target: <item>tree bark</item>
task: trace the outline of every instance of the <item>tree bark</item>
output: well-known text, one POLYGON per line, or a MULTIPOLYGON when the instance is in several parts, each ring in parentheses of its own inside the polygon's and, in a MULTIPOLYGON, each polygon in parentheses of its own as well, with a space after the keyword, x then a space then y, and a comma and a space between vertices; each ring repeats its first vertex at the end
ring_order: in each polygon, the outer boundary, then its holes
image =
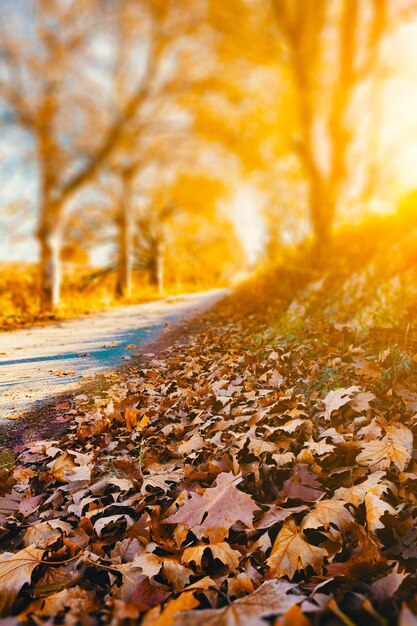
POLYGON ((125 298, 131 296, 132 282, 132 226, 129 211, 127 198, 123 198, 118 223, 118 266, 117 264, 118 273, 116 287, 116 296, 120 298, 125 298))
POLYGON ((154 254, 151 259, 149 266, 149 283, 157 288, 159 293, 162 294, 164 291, 164 264, 163 251, 161 246, 157 246, 154 254))
POLYGON ((311 262, 312 267, 319 269, 325 268, 329 261, 329 255, 331 247, 333 218, 328 215, 327 211, 324 210, 312 215, 313 239, 311 262))
POLYGON ((40 228, 38 235, 38 239, 40 248, 40 305, 41 311, 45 313, 51 312, 59 307, 60 303, 61 281, 61 266, 60 259, 61 237, 59 231, 48 228, 40 228))

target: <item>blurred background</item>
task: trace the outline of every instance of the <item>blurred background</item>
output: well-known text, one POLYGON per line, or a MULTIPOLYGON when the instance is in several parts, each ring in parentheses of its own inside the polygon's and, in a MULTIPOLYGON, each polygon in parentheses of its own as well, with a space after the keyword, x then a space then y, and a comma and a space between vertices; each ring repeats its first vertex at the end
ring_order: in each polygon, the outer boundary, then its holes
POLYGON ((139 302, 164 293, 181 293, 234 283, 252 272, 291 258, 291 250, 304 250, 303 262, 314 274, 334 260, 338 232, 352 233, 339 239, 345 247, 369 245, 369 239, 382 239, 381 223, 393 234, 393 214, 405 235, 416 228, 417 148, 417 3, 410 0, 120 0, 0 0, 0 327, 12 327, 44 316, 68 315, 121 302, 139 302))

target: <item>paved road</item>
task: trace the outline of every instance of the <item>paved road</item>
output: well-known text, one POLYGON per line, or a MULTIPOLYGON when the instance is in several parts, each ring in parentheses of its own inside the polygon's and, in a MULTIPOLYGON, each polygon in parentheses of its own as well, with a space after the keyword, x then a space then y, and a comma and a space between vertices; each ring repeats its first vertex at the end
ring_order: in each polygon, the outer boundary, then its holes
POLYGON ((115 308, 99 314, 66 321, 47 326, 0 333, 0 420, 9 417, 15 417, 24 411, 56 394, 73 390, 92 375, 118 366, 131 359, 136 347, 146 340, 155 338, 165 325, 192 317, 213 305, 219 299, 226 294, 227 290, 213 290, 198 293, 172 297, 151 303, 115 308))

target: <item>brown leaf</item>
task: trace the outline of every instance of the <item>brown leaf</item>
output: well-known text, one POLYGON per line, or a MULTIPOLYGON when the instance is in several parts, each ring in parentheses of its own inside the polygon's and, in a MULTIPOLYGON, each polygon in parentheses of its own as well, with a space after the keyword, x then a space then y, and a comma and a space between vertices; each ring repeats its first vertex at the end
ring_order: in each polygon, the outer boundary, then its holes
POLYGON ((0 554, 0 615, 6 614, 12 606, 21 589, 26 583, 30 583, 33 570, 40 564, 44 551, 33 546, 29 546, 14 554, 8 553, 0 554))
POLYGON ((279 577, 288 576, 291 580, 296 572, 309 566, 317 573, 321 571, 324 557, 328 555, 325 549, 309 544, 301 529, 299 529, 291 519, 284 524, 273 545, 271 554, 266 562, 270 569, 271 575, 279 577))
POLYGON ((135 408, 132 408, 126 407, 124 413, 124 418, 127 431, 131 432, 135 427, 137 425, 139 410, 135 408))
POLYGON ((310 470, 307 465, 302 464, 293 467, 293 474, 284 484, 283 491, 288 498, 302 500, 308 502, 316 501, 324 495, 324 491, 321 490, 321 485, 316 474, 310 470))
POLYGON ((262 584, 256 591, 245 597, 237 600, 231 604, 219 609, 208 609, 200 611, 195 611, 179 614, 176 621, 175 626, 210 626, 265 626, 264 617, 283 614, 292 606, 301 602, 305 597, 287 593, 292 589, 292 585, 284 581, 271 580, 262 584))
POLYGON ((69 523, 59 520, 53 520, 42 522, 38 522, 29 526, 24 536, 24 542, 25 546, 35 545, 37 547, 45 548, 56 541, 62 534, 64 532, 68 534, 72 531, 72 527, 69 523))
POLYGON ((381 470, 388 469, 392 463, 402 472, 411 460, 411 454, 403 445, 399 444, 387 437, 382 440, 369 441, 362 443, 362 451, 357 455, 356 460, 358 464, 370 467, 374 470, 381 470))
POLYGON ((326 396, 323 401, 325 405, 324 419, 330 419, 332 413, 336 410, 349 403, 353 395, 360 391, 360 387, 356 386, 351 386, 351 387, 334 390, 330 391, 326 396))
POLYGON ((366 412, 370 407, 370 403, 377 398, 372 392, 366 391, 364 392, 359 392, 350 400, 349 405, 353 410, 359 413, 366 412))
POLYGON ((192 570, 186 567, 173 558, 168 558, 163 560, 162 573, 164 577, 172 586, 175 592, 179 592, 189 583, 189 579, 193 574, 192 570))
POLYGON ((250 495, 240 491, 236 487, 236 482, 240 482, 241 478, 237 478, 231 473, 220 473, 217 478, 215 487, 206 489, 202 496, 194 496, 189 500, 173 515, 164 520, 164 523, 177 523, 186 524, 199 539, 203 536, 211 537, 216 530, 223 529, 223 539, 227 534, 228 530, 239 520, 247 526, 252 527, 253 514, 259 509, 250 495))
POLYGON ((409 575, 409 574, 402 572, 398 572, 399 565, 397 562, 392 571, 382 578, 372 584, 372 591, 375 598, 379 601, 387 600, 392 598, 403 582, 409 575))
POLYGON ((83 614, 93 612, 96 608, 94 600, 94 594, 83 589, 77 586, 71 588, 62 590, 56 593, 51 594, 47 598, 36 601, 30 608, 38 615, 47 616, 55 616, 66 609, 71 609, 71 616, 74 618, 83 614))
POLYGON ((165 605, 162 611, 157 607, 148 613, 146 615, 142 623, 142 626, 172 626, 173 624, 177 624, 178 616, 184 611, 188 611, 198 606, 199 604, 198 600, 196 600, 192 591, 187 591, 179 596, 178 598, 168 601, 165 605))
POLYGON ((376 494, 369 491, 365 497, 366 517, 368 529, 372 532, 374 532, 379 529, 384 528, 384 526, 380 519, 385 512, 395 515, 395 509, 376 494))
POLYGON ((311 511, 303 520, 301 526, 302 529, 314 528, 315 529, 321 527, 328 529, 331 524, 335 524, 340 530, 351 523, 353 519, 351 514, 345 506, 343 501, 337 500, 323 500, 316 503, 311 511))
POLYGON ((205 551, 210 550, 213 557, 218 559, 232 571, 238 567, 241 557, 240 552, 231 548, 229 544, 225 542, 220 542, 218 543, 202 544, 186 548, 183 553, 181 561, 187 564, 194 562, 198 568, 201 568, 202 559, 205 551))

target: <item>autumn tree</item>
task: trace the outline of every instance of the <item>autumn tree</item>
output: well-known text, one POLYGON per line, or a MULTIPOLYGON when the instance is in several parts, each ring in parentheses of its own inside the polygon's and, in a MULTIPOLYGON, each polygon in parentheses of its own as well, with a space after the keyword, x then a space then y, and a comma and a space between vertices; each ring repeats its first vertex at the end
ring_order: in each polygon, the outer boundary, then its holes
MULTIPOLYGON (((194 138, 193 120, 194 114, 189 105, 189 94, 204 87, 211 70, 212 42, 206 35, 207 7, 204 1, 194 2, 192 6, 185 0, 173 3, 155 0, 142 3, 150 15, 152 49, 158 58, 147 98, 137 108, 129 126, 124 131, 119 148, 109 160, 109 167, 121 177, 121 195, 116 219, 119 231, 118 240, 119 251, 117 295, 121 297, 130 295, 135 241, 146 245, 151 283, 162 290, 162 235, 167 213, 171 204, 169 197, 161 204, 160 199, 148 207, 145 221, 137 199, 149 195, 149 186, 146 181, 148 171, 157 171, 160 179, 152 178, 156 189, 163 184, 165 173, 169 175, 183 164, 184 146, 194 138)), ((127 61, 132 61, 132 46, 127 43, 135 38, 131 17, 122 5, 118 13, 120 29, 123 34, 115 81, 118 93, 128 90, 130 77, 126 69, 127 61)))
POLYGON ((358 0, 345 0, 337 5, 329 0, 313 0, 307 3, 300 0, 274 0, 276 19, 285 49, 294 87, 294 97, 298 114, 297 130, 293 140, 293 148, 298 156, 308 185, 308 202, 315 242, 315 258, 319 263, 324 261, 324 256, 329 244, 332 226, 340 200, 348 191, 349 179, 352 175, 352 148, 355 138, 355 125, 352 114, 359 87, 366 85, 377 61, 377 50, 383 37, 386 24, 386 0, 371 0, 366 7, 358 0))
MULTIPOLYGON (((132 253, 136 255, 135 264, 147 265, 150 282, 161 290, 167 222, 171 219, 174 206, 178 220, 180 213, 192 221, 192 210, 201 214, 199 219, 207 224, 208 204, 216 201, 212 194, 200 199, 200 203, 183 200, 190 192, 200 194, 195 180, 223 179, 225 186, 238 186, 247 171, 260 170, 265 167, 265 158, 261 156, 266 138, 278 135, 271 132, 270 114, 274 97, 265 98, 260 88, 269 80, 275 94, 276 84, 273 66, 277 63, 270 55, 276 43, 272 33, 263 41, 253 41, 253 29, 257 26, 266 28, 270 16, 268 10, 255 11, 241 0, 234 0, 226 5, 215 0, 187 7, 187 3, 163 3, 165 10, 158 18, 162 55, 171 59, 169 70, 143 105, 139 107, 118 151, 109 162, 113 170, 121 173, 122 187, 127 193, 120 200, 117 220, 120 230, 118 241, 126 250, 119 248, 118 295, 129 295, 131 281, 132 253), (177 177, 183 183, 186 170, 191 175, 186 178, 183 191, 178 198, 177 177), (137 251, 132 249, 136 241, 137 251)), ((120 12, 118 17, 126 31, 124 56, 129 56, 128 40, 131 32, 130 22, 120 12)), ((119 63, 116 81, 119 91, 125 88, 120 70, 127 63, 119 63)), ((223 222, 216 224, 214 203, 210 208, 214 228, 224 228, 223 222)), ((277 120, 275 115, 272 124, 276 131, 277 120)), ((208 238, 213 243, 213 232, 208 238)))
MULTIPOLYGON (((130 0, 123 5, 127 8, 120 20, 119 8, 108 2, 64 3, 54 0, 42 0, 29 3, 27 10, 8 2, 2 4, 0 99, 11 115, 12 123, 22 125, 33 143, 39 182, 39 216, 37 234, 40 249, 41 305, 46 310, 59 306, 61 277, 60 262, 64 207, 84 186, 93 182, 95 177, 122 146, 129 132, 129 126, 146 109, 151 98, 155 102, 160 95, 160 85, 171 81, 164 80, 164 72, 175 55, 172 45, 184 15, 190 28, 190 14, 182 3, 174 6, 160 0, 130 0), (114 68, 122 59, 128 60, 119 73, 118 89, 114 90, 114 68), (34 18, 27 36, 29 11, 34 18), (126 53, 126 32, 129 28, 129 49, 126 53), (11 18, 15 28, 8 27, 11 18)), ((199 21, 193 10, 193 22, 199 21)), ((127 161, 122 157, 122 170, 127 161)))

